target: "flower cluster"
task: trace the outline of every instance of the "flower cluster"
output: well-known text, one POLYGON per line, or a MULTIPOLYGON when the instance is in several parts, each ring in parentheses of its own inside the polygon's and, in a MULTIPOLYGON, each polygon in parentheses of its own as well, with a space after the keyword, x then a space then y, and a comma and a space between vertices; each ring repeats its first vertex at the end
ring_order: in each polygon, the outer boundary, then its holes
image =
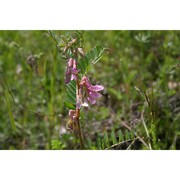
POLYGON ((77 80, 77 75, 79 71, 78 69, 77 71, 77 61, 75 59, 71 58, 68 60, 65 76, 65 83, 67 84, 72 80, 77 80))
POLYGON ((65 76, 65 83, 69 85, 70 81, 75 80, 76 82, 76 110, 69 110, 69 120, 67 124, 67 128, 76 133, 78 130, 78 121, 79 117, 78 113, 82 106, 84 106, 88 107, 88 103, 93 104, 95 104, 98 98, 100 98, 102 95, 98 92, 104 89, 104 87, 100 85, 92 85, 90 82, 88 77, 84 75, 80 81, 78 79, 78 74, 80 70, 77 69, 77 61, 71 57, 68 61, 65 76))
MULTIPOLYGON (((100 85, 95 85, 93 86, 90 82, 87 76, 83 76, 83 77, 80 83, 80 88, 82 89, 84 86, 86 96, 89 103, 94 104, 96 103, 96 99, 102 96, 100 93, 97 93, 105 88, 104 87, 100 85)), ((86 99, 85 100, 86 102, 86 99)))

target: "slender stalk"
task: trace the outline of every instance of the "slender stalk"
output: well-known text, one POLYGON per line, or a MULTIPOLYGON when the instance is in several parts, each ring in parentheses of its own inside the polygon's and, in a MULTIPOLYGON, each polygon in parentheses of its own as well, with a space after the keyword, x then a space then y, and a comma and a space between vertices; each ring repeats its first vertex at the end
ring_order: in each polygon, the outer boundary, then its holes
MULTIPOLYGON (((83 150, 84 148, 83 140, 81 131, 80 120, 79 121, 80 117, 80 110, 78 106, 76 104, 76 118, 78 126, 78 134, 79 136, 81 149, 83 150)), ((80 83, 78 78, 78 74, 77 76, 76 83, 76 102, 78 102, 79 96, 80 85, 78 84, 80 83)), ((77 48, 76 50, 75 48, 74 55, 76 59, 77 62, 78 59, 77 48)))
MULTIPOLYGON (((146 93, 146 91, 144 91, 145 96, 149 109, 150 116, 151 118, 151 122, 150 133, 152 137, 152 142, 153 142, 152 144, 154 149, 157 149, 158 148, 157 144, 157 140, 156 136, 157 137, 156 133, 156 129, 154 128, 156 128, 154 122, 155 124, 155 115, 154 104, 153 99, 151 100, 146 93)), ((154 97, 153 90, 152 88, 152 98, 154 97)))
POLYGON ((146 123, 145 123, 143 115, 144 115, 144 106, 143 109, 141 113, 141 119, 146 132, 148 140, 149 149, 152 150, 152 147, 150 141, 150 137, 149 132, 147 128, 146 123))
MULTIPOLYGON (((84 149, 83 139, 82 136, 80 122, 79 117, 80 119, 80 110, 76 105, 76 118, 78 125, 78 132, 80 141, 81 149, 84 149)), ((77 78, 76 85, 76 98, 80 97, 79 96, 79 82, 77 78)))
MULTIPOLYGON (((7 83, 6 78, 3 72, 2 72, 4 79, 5 84, 6 84, 8 91, 9 92, 7 93, 6 89, 5 91, 4 89, 4 96, 7 106, 10 119, 13 132, 16 132, 16 128, 13 114, 11 108, 8 97, 8 94, 9 93, 12 97, 13 97, 10 91, 7 83)), ((1 83, 2 85, 5 89, 4 85, 4 84, 2 81, 1 83)), ((14 102, 14 99, 13 100, 14 102)))
POLYGON ((77 109, 76 112, 78 125, 79 136, 81 148, 83 151, 84 147, 82 136, 80 124, 79 118, 80 114, 80 109, 77 109))
POLYGON ((12 111, 10 105, 9 101, 8 96, 5 91, 4 95, 7 106, 10 119, 13 132, 16 132, 16 128, 14 119, 12 111))

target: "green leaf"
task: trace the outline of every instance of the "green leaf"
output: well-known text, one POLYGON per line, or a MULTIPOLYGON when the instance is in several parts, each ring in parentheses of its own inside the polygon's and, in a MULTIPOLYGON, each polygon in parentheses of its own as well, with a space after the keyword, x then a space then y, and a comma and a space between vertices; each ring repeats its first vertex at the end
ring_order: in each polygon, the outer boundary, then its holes
POLYGON ((61 142, 58 140, 51 140, 52 149, 55 150, 61 150, 65 148, 65 145, 61 142))
POLYGON ((73 103, 71 104, 76 104, 76 99, 71 95, 73 94, 68 93, 67 95, 66 93, 66 98, 65 98, 67 101, 73 103))
POLYGON ((101 140, 100 136, 98 136, 97 141, 97 145, 98 149, 102 149, 101 146, 101 140))
POLYGON ((74 109, 76 104, 76 82, 74 81, 70 81, 70 82, 67 86, 67 91, 65 99, 65 104, 68 109, 70 107, 74 109))
POLYGON ((130 133, 130 138, 133 139, 135 138, 134 133, 132 130, 130 133))
POLYGON ((101 143, 102 149, 105 149, 105 144, 103 140, 102 141, 101 143))
POLYGON ((113 144, 116 144, 117 142, 116 138, 115 133, 113 130, 111 133, 111 139, 113 144))
POLYGON ((121 100, 123 97, 121 92, 116 90, 112 88, 108 88, 109 93, 113 95, 119 100, 121 100))
POLYGON ((75 105, 67 101, 65 101, 64 104, 66 107, 66 108, 71 109, 75 109, 75 105))
POLYGON ((97 63, 100 59, 105 49, 102 45, 98 45, 96 46, 89 51, 85 56, 85 57, 80 59, 78 62, 78 69, 80 69, 80 72, 83 76, 86 72, 87 73, 88 70, 91 64, 93 64, 97 63))
POLYGON ((106 147, 109 147, 109 140, 107 132, 104 134, 104 142, 106 147))
POLYGON ((128 140, 130 139, 130 136, 128 131, 126 129, 125 134, 125 139, 128 140))
POLYGON ((90 138, 88 138, 87 141, 88 147, 91 148, 92 144, 92 142, 90 138))
POLYGON ((119 142, 125 141, 124 140, 124 138, 121 130, 119 130, 118 133, 119 142))
POLYGON ((91 56, 91 60, 93 64, 97 63, 101 57, 103 52, 104 52, 105 48, 101 45, 98 45, 96 46, 92 49, 91 50, 89 53, 91 56))

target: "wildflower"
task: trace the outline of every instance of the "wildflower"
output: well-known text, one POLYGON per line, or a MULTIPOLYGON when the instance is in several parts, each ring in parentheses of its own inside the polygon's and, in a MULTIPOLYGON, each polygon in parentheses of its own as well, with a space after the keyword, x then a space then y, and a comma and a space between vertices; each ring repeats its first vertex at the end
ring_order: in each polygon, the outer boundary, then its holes
POLYGON ((93 86, 90 82, 88 78, 89 77, 84 76, 81 81, 80 85, 83 85, 85 87, 87 96, 87 100, 92 104, 95 104, 96 103, 96 99, 100 97, 101 97, 103 96, 99 93, 98 92, 104 89, 104 87, 100 85, 95 85, 93 86))
POLYGON ((80 82, 79 91, 79 93, 77 97, 76 105, 78 108, 79 110, 82 106, 87 107, 89 106, 87 102, 86 98, 84 98, 83 90, 83 86, 80 82))
POLYGON ((77 61, 74 59, 70 58, 67 65, 65 76, 65 83, 68 84, 71 80, 75 80, 76 82, 77 78, 77 75, 79 71, 78 69, 77 71, 77 61))

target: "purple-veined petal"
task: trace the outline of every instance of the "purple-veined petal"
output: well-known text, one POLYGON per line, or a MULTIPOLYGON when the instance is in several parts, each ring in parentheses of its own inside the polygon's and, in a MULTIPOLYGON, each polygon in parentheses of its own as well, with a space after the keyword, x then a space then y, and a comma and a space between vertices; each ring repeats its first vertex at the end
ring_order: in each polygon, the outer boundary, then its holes
POLYGON ((73 67, 73 59, 71 57, 68 62, 68 67, 73 67))
POLYGON ((92 86, 88 78, 86 80, 86 84, 87 88, 91 87, 92 86))
POLYGON ((104 87, 100 85, 94 85, 96 86, 91 86, 87 89, 94 91, 100 91, 104 89, 104 87))
POLYGON ((103 86, 99 85, 95 85, 93 86, 90 82, 87 76, 83 76, 82 81, 81 79, 80 85, 85 87, 86 88, 87 96, 88 96, 87 99, 91 104, 95 104, 96 103, 96 99, 100 97, 101 97, 103 96, 99 93, 97 92, 103 90, 104 88, 103 86))
POLYGON ((73 68, 72 71, 71 69, 72 74, 78 74, 79 71, 81 71, 73 68))
POLYGON ((68 84, 70 82, 71 78, 71 73, 68 74, 67 72, 65 75, 65 84, 68 84))
POLYGON ((67 67, 65 75, 66 74, 67 75, 71 74, 71 69, 67 67))
POLYGON ((77 63, 75 59, 71 58, 68 60, 68 62, 65 74, 65 84, 67 84, 72 80, 77 80, 77 75, 79 72, 79 70, 77 70, 77 63))
POLYGON ((93 97, 88 97, 87 99, 91 104, 95 104, 96 103, 96 99, 92 98, 93 97))
POLYGON ((85 83, 85 85, 88 89, 91 85, 91 84, 88 78, 86 77, 88 76, 84 76, 82 79, 82 81, 86 82, 85 83))
POLYGON ((66 75, 65 80, 65 84, 69 84, 69 83, 71 79, 71 75, 66 75))
POLYGON ((77 78, 77 75, 72 74, 71 77, 70 81, 71 80, 75 80, 76 82, 77 78))
POLYGON ((75 69, 77 68, 77 63, 75 59, 73 61, 73 67, 72 65, 73 69, 75 69))
POLYGON ((95 91, 89 91, 89 93, 88 93, 90 97, 94 98, 95 99, 101 97, 102 97, 102 95, 95 91))

